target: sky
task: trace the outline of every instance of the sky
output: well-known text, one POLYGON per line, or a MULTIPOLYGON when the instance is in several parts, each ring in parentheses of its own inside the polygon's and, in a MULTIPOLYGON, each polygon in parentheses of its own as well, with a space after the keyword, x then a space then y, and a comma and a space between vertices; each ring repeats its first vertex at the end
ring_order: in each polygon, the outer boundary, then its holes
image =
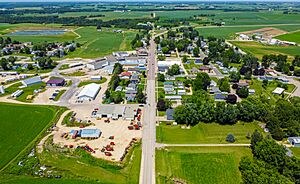
MULTIPOLYGON (((99 1, 97 2, 161 2, 161 0, 0 0, 0 2, 91 2, 91 1, 95 2, 99 1)), ((205 2, 245 2, 300 2, 300 0, 165 0, 165 2, 205 2)))

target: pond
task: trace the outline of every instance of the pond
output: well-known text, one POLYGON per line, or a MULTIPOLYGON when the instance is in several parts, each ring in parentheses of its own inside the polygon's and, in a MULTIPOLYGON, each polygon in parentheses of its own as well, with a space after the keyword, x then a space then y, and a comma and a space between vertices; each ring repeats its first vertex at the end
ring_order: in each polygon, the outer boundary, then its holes
POLYGON ((25 35, 36 36, 53 35, 59 35, 63 34, 67 32, 67 30, 22 30, 20 31, 13 32, 7 35, 10 36, 21 36, 25 35))

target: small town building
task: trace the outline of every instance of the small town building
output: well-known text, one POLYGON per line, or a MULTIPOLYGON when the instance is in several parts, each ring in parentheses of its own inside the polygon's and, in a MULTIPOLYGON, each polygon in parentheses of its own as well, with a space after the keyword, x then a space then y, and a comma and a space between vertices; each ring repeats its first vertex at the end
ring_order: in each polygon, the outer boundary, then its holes
POLYGON ((113 54, 115 57, 119 57, 124 58, 125 57, 129 57, 129 53, 124 51, 125 52, 113 52, 113 54))
POLYGON ((131 107, 126 107, 124 113, 123 119, 126 120, 130 120, 128 121, 133 120, 134 120, 137 114, 137 110, 135 108, 131 107))
POLYGON ((33 78, 26 79, 20 82, 24 85, 22 86, 26 86, 24 87, 32 86, 33 85, 42 83, 42 80, 40 76, 34 76, 36 77, 31 77, 33 78))
POLYGON ((179 95, 186 95, 186 91, 184 90, 178 90, 177 93, 179 95))
POLYGON ((275 94, 280 95, 286 90, 283 88, 277 87, 272 93, 275 94))
POLYGON ((64 86, 65 84, 65 79, 59 78, 55 78, 57 79, 51 79, 47 81, 46 85, 49 86, 55 86, 53 87, 60 86, 64 86))
POLYGON ((91 80, 102 80, 102 76, 98 75, 96 76, 91 76, 91 80))
POLYGON ((216 94, 214 98, 216 102, 217 101, 221 101, 225 100, 227 96, 223 94, 219 93, 217 94, 216 94))
POLYGON ((0 94, 4 94, 5 92, 4 86, 2 84, 0 87, 0 94))
POLYGON ((99 138, 101 134, 101 131, 98 129, 82 129, 79 134, 80 137, 83 138, 91 138, 91 139, 95 138, 99 138))
POLYGON ((210 73, 211 72, 211 68, 206 66, 202 66, 199 68, 201 72, 206 72, 210 73))
POLYGON ((86 64, 86 67, 89 69, 93 70, 97 70, 109 65, 109 62, 105 59, 99 59, 101 60, 97 60, 93 62, 86 64))
POLYGON ((99 92, 101 88, 99 84, 92 83, 87 85, 81 90, 81 91, 78 96, 77 98, 80 100, 94 100, 99 92))
POLYGON ((292 146, 296 147, 300 147, 300 137, 288 137, 288 141, 291 145, 292 143, 292 146))
POLYGON ((174 113, 174 109, 170 109, 170 108, 166 110, 166 112, 167 120, 172 121, 174 120, 174 116, 173 118, 174 113))
POLYGON ((173 95, 171 96, 165 96, 166 101, 167 100, 172 100, 170 101, 175 100, 173 101, 177 100, 181 100, 183 98, 181 96, 173 95))
POLYGON ((250 95, 254 95, 255 93, 255 89, 249 89, 249 93, 250 95))

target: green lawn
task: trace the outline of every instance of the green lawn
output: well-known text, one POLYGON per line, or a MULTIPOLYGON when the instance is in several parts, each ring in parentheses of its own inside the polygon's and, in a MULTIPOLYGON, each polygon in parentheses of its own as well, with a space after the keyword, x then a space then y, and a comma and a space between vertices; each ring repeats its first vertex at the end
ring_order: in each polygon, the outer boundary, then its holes
POLYGON ((69 76, 84 76, 87 74, 85 72, 81 71, 76 71, 72 73, 61 73, 62 75, 69 76))
POLYGON ((174 147, 168 147, 168 148, 156 151, 156 165, 160 166, 156 168, 156 180, 158 184, 162 184, 164 183, 168 184, 172 184, 175 178, 185 183, 194 184, 237 184, 241 183, 241 176, 238 168, 240 160, 242 156, 251 156, 251 151, 249 148, 237 147, 174 147))
POLYGON ((8 162, 14 158, 29 144, 36 138, 45 127, 52 123, 57 112, 57 110, 53 107, 44 106, 22 105, 0 103, 0 123, 2 131, 0 131, 0 138, 1 142, 0 147, 0 168, 4 167, 8 162))
POLYGON ((30 102, 33 100, 28 100, 26 99, 28 95, 32 95, 34 94, 34 90, 40 89, 41 86, 45 86, 45 84, 44 82, 40 84, 37 84, 23 88, 18 88, 23 85, 20 83, 22 82, 17 82, 19 83, 16 83, 5 89, 6 93, 1 95, 0 96, 9 95, 13 93, 18 90, 22 90, 25 92, 15 99, 22 102, 30 102))
POLYGON ((60 90, 58 94, 55 98, 54 101, 58 101, 62 95, 67 91, 65 90, 60 90))
POLYGON ((293 42, 295 42, 299 44, 300 42, 300 31, 296 31, 298 32, 294 32, 278 36, 275 38, 282 40, 293 42))
POLYGON ((108 80, 104 77, 103 76, 101 80, 93 80, 83 81, 79 83, 78 87, 80 87, 84 86, 88 84, 94 83, 98 84, 102 84, 106 82, 108 80))
POLYGON ((300 158, 300 148, 298 147, 293 147, 289 149, 293 150, 292 151, 294 156, 298 158, 299 160, 300 158))
POLYGON ((257 123, 253 122, 254 123, 242 123, 240 122, 234 125, 221 125, 214 123, 204 124, 206 123, 201 123, 189 129, 182 129, 180 125, 176 126, 170 125, 166 125, 162 123, 156 128, 157 132, 156 136, 157 142, 173 144, 186 144, 207 143, 216 143, 214 144, 222 143, 226 143, 226 136, 230 133, 234 135, 236 139, 236 143, 250 143, 250 140, 246 138, 247 133, 252 133, 256 129, 261 130, 257 123))
POLYGON ((261 59, 263 55, 270 54, 280 54, 292 56, 298 55, 300 52, 300 47, 296 46, 276 46, 264 45, 257 42, 244 42, 234 41, 232 43, 244 51, 248 53, 252 54, 261 59))
POLYGON ((0 177, 1 183, 6 184, 62 184, 60 183, 67 184, 99 184, 99 182, 95 181, 89 181, 77 179, 50 179, 37 177, 23 176, 5 175, 1 176, 0 174, 0 177))

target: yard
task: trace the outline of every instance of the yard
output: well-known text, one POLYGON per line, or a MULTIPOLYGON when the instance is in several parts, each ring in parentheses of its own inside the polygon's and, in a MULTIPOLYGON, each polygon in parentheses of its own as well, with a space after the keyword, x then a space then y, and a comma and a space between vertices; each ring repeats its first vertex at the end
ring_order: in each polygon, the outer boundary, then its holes
POLYGON ((92 83, 101 84, 105 83, 105 82, 108 80, 104 77, 103 76, 101 80, 93 80, 83 81, 79 83, 78 87, 81 87, 92 83))
POLYGON ((171 125, 167 125, 164 123, 162 123, 156 128, 157 132, 156 137, 158 142, 162 143, 175 144, 186 144, 209 143, 213 143, 215 144, 226 143, 226 136, 231 133, 235 136, 236 142, 234 143, 250 143, 250 139, 246 137, 248 133, 252 134, 255 129, 261 130, 257 122, 249 123, 244 123, 240 122, 234 125, 220 125, 216 123, 212 123, 204 124, 206 123, 201 123, 189 129, 182 129, 180 125, 176 126, 171 125))
POLYGON ((37 138, 46 127, 53 123, 58 112, 57 107, 41 106, 8 104, 4 103, 0 103, 0 123, 2 131, 0 131, 0 138, 1 142, 0 151, 0 168, 2 168, 12 160, 37 138))
POLYGON ((298 158, 299 160, 300 158, 300 148, 298 147, 294 147, 290 149, 292 150, 294 156, 298 158))
POLYGON ((218 183, 227 184, 237 184, 241 183, 241 176, 238 168, 240 160, 242 156, 250 156, 252 151, 248 148, 240 147, 168 147, 168 148, 156 151, 156 165, 160 165, 156 168, 157 184, 168 183, 174 183, 174 181, 183 181, 183 183, 200 184, 214 184, 218 183))

